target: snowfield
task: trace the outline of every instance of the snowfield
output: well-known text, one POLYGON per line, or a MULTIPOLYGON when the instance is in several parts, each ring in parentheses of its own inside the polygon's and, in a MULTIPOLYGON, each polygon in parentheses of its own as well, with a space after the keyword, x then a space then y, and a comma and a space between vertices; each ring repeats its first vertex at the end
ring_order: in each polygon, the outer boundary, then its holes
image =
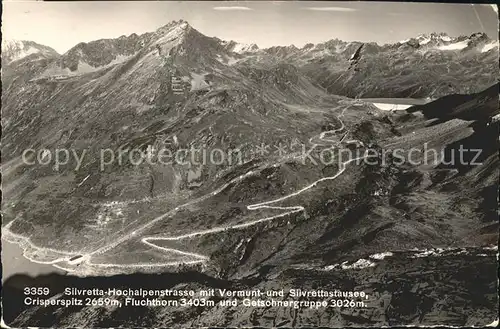
POLYGON ((458 50, 466 48, 468 45, 468 41, 461 41, 463 42, 452 43, 448 45, 445 45, 438 47, 438 49, 443 50, 458 50))
POLYGON ((482 49, 481 50, 482 54, 483 53, 487 52, 491 50, 499 47, 499 43, 497 42, 494 42, 484 45, 482 49))

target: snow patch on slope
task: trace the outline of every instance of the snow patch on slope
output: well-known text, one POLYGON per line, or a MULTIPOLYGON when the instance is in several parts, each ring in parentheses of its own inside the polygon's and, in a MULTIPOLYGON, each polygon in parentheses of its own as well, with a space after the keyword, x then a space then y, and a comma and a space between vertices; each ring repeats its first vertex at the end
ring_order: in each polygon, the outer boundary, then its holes
POLYGON ((232 51, 237 53, 254 52, 258 50, 258 47, 254 44, 250 44, 236 43, 236 45, 234 46, 232 51))
POLYGON ((424 45, 430 42, 431 40, 430 38, 426 37, 424 38, 420 41, 419 42, 420 45, 424 45))
POLYGON ((202 90, 207 88, 210 86, 209 85, 205 80, 205 75, 207 74, 201 74, 191 73, 192 78, 191 81, 191 89, 190 91, 202 90))
POLYGON ((349 264, 348 260, 340 264, 336 264, 327 266, 323 268, 324 271, 328 271, 338 269, 346 270, 349 269, 362 269, 376 266, 376 264, 375 263, 368 260, 362 258, 353 263, 349 264))
POLYGON ((468 45, 468 41, 462 41, 460 42, 453 43, 446 45, 445 45, 438 47, 438 49, 443 50, 458 50, 466 48, 468 45))
POLYGON ((383 253, 379 253, 371 255, 368 257, 370 258, 378 260, 382 260, 387 257, 390 257, 394 255, 392 252, 381 252, 383 253))
POLYGON ((19 52, 16 55, 12 60, 13 61, 21 59, 28 56, 32 54, 38 53, 41 51, 37 49, 32 47, 28 47, 27 49, 25 48, 23 49, 19 52))
MULTIPOLYGON (((413 249, 414 255, 410 257, 413 258, 437 257, 456 255, 461 255, 466 254, 464 255, 472 254, 465 248, 431 248, 429 249, 413 249)), ((482 250, 496 250, 497 246, 492 247, 483 247, 482 250)), ((489 255, 482 253, 476 253, 475 256, 478 257, 486 257, 489 255)))
MULTIPOLYGON (((177 25, 169 30, 167 30, 165 34, 156 40, 155 45, 163 46, 162 48, 171 48, 177 45, 182 41, 182 37, 189 28, 189 24, 187 22, 183 22, 177 25)), ((159 28, 159 33, 163 33, 165 30, 159 28)))
POLYGON ((484 53, 496 48, 498 49, 499 45, 499 43, 497 42, 492 42, 483 46, 480 51, 483 53, 484 53))
POLYGON ((39 49, 34 47, 22 41, 18 40, 3 40, 1 48, 3 57, 5 56, 9 58, 9 62, 13 62, 24 58, 30 55, 43 52, 39 49))

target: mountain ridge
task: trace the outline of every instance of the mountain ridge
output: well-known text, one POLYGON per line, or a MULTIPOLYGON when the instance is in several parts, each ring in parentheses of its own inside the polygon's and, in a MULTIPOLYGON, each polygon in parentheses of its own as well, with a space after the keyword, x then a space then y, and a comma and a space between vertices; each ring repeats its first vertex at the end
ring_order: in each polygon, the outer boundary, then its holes
POLYGON ((32 41, 28 40, 2 40, 2 44, 1 48, 2 52, 2 63, 7 64, 16 61, 21 60, 27 57, 32 57, 36 56, 37 59, 43 58, 47 58, 55 56, 60 56, 58 52, 52 48, 48 46, 32 41))
MULTIPOLYGON (((402 41, 390 43, 364 42, 355 40, 349 41, 345 41, 335 38, 316 43, 308 43, 301 47, 298 47, 292 44, 288 45, 273 46, 265 48, 261 48, 256 43, 247 44, 243 44, 233 40, 225 40, 214 37, 209 37, 203 34, 193 27, 186 21, 181 19, 177 21, 172 21, 160 27, 152 32, 146 32, 142 34, 131 33, 130 35, 124 35, 114 38, 97 39, 87 42, 80 42, 63 53, 61 56, 67 55, 75 52, 85 47, 95 44, 115 43, 124 40, 142 40, 144 45, 144 40, 155 34, 164 33, 171 33, 172 29, 184 28, 187 34, 192 31, 205 37, 219 41, 229 51, 240 53, 261 51, 271 53, 274 51, 285 49, 290 51, 303 50, 307 50, 313 48, 327 48, 333 44, 368 44, 382 48, 389 46, 394 46, 404 44, 413 41, 418 42, 420 46, 431 44, 435 44, 436 41, 441 41, 440 45, 446 45, 467 40, 474 41, 480 40, 487 43, 498 41, 489 38, 488 34, 481 32, 476 32, 469 35, 450 36, 445 32, 434 32, 426 34, 422 34, 402 41)), ((178 37, 183 37, 181 32, 178 37)), ((14 42, 17 40, 10 40, 9 41, 14 42)), ((23 41, 26 42, 37 42, 31 41, 23 41)), ((51 48, 48 46, 42 45, 42 46, 51 48)))
MULTIPOLYGON (((421 35, 404 42, 382 45, 372 42, 350 42, 334 39, 315 44, 309 43, 300 48, 293 46, 277 46, 259 49, 255 44, 247 45, 206 36, 194 28, 186 21, 180 20, 171 22, 154 31, 138 35, 134 33, 116 38, 95 40, 87 43, 79 43, 63 54, 50 56, 42 63, 35 56, 31 62, 29 56, 24 60, 11 62, 8 66, 6 81, 10 81, 10 70, 27 71, 18 64, 37 66, 37 70, 26 72, 26 79, 65 79, 106 69, 135 60, 148 54, 161 57, 155 66, 175 64, 183 75, 203 74, 245 66, 273 66, 282 62, 295 66, 314 83, 331 93, 352 97, 440 97, 448 93, 478 91, 494 83, 486 72, 498 69, 498 44, 483 33, 475 33, 469 36, 451 37, 444 33, 421 35), (433 84, 425 84, 425 75, 436 74, 433 84), (465 76, 470 81, 459 85, 458 80, 465 76), (409 71, 408 66, 414 66, 414 71, 409 71), (478 70, 483 73, 471 75, 478 70)), ((208 82, 202 80, 201 85, 207 86, 208 82)))

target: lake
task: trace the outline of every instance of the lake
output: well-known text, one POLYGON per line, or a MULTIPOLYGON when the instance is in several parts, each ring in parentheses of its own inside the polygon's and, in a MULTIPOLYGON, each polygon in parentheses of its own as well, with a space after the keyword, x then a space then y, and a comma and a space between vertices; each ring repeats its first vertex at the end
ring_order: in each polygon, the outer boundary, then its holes
POLYGON ((425 99, 403 98, 362 98, 364 99, 359 99, 360 101, 373 103, 373 105, 382 110, 389 111, 404 110, 412 106, 417 105, 421 105, 426 104, 434 100, 432 99, 425 99))

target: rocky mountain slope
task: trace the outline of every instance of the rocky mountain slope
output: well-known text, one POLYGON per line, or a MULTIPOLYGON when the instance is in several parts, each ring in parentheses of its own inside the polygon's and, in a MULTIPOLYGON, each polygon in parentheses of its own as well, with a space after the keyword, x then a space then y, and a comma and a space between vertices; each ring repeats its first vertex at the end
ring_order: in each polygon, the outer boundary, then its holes
MULTIPOLYGON (((491 72, 498 72, 496 61, 498 57, 498 42, 492 41, 485 34, 467 37, 452 38, 443 36, 436 41, 436 35, 426 36, 395 44, 380 46, 373 44, 363 44, 355 64, 349 63, 334 55, 330 58, 309 59, 305 67, 311 77, 317 81, 330 92, 351 97, 384 97, 388 95, 392 97, 436 98, 452 93, 467 93, 480 91, 495 83, 496 79, 491 72)), ((353 53, 351 49, 346 54, 353 53)))
MULTIPOLYGON (((484 324, 496 314, 496 278, 490 270, 495 257, 490 246, 499 238, 494 196, 498 181, 498 93, 497 76, 498 50, 485 35, 454 38, 441 34, 420 37, 393 45, 365 44, 333 40, 317 45, 260 49, 206 37, 183 21, 171 23, 151 33, 81 44, 61 55, 49 52, 41 58, 31 55, 8 62, 2 77, 2 155, 3 221, 10 238, 21 245, 27 257, 36 262, 48 262, 89 279, 83 285, 101 280, 92 276, 144 272, 182 272, 167 275, 177 287, 228 286, 267 289, 310 284, 311 288, 328 285, 325 280, 337 275, 343 289, 363 288, 375 296, 369 310, 350 310, 341 313, 280 309, 272 311, 216 307, 204 312, 194 307, 187 313, 146 308, 140 318, 152 326, 169 325, 169 318, 184 326, 252 325, 257 326, 380 324, 437 324, 443 317, 456 325, 484 324), (172 151, 198 149, 241 152, 241 161, 159 163, 157 154, 151 155, 155 163, 131 161, 131 150, 146 152, 149 148, 166 146, 172 151), (462 145, 482 151, 477 160, 482 164, 426 162, 422 150, 410 163, 379 151, 425 147, 442 152, 448 160, 462 145), (403 111, 383 112, 371 104, 345 97, 435 97, 447 94, 441 99, 403 111), (443 298, 450 284, 461 289, 460 298, 468 299, 481 293, 481 320, 453 298, 443 298), (379 152, 375 162, 344 163, 340 149, 358 155, 370 150, 379 152), (453 269, 458 264, 470 272, 482 267, 480 283, 464 285, 453 269), (58 149, 72 150, 60 167, 46 159, 58 149), (328 149, 336 150, 327 161, 316 163, 303 160, 304 146, 316 160, 328 149), (420 261, 416 254, 444 256, 445 275, 439 261, 420 261), (48 151, 30 153, 28 161, 42 161, 48 165, 23 163, 22 153, 28 149, 48 151), (373 255, 389 252, 395 255, 375 264, 373 255), (398 309, 401 299, 416 301, 413 308, 398 309), (126 157, 117 161, 120 149, 126 157), (276 146, 287 147, 282 155, 276 146), (176 261, 180 266, 162 266, 176 261)), ((40 322, 30 326, 75 325, 81 326, 114 325, 109 320, 131 309, 79 308, 72 315, 59 310, 47 319, 36 315, 41 309, 34 307, 11 313, 10 319, 18 327, 37 317, 40 322)), ((128 317, 129 326, 144 325, 128 317)))
MULTIPOLYGON (((6 190, 12 200, 19 198, 19 203, 7 213, 6 222, 17 216, 26 216, 12 228, 20 233, 26 228, 16 227, 33 221, 45 229, 31 237, 35 244, 53 243, 61 246, 75 248, 89 247, 90 240, 103 244, 114 238, 112 233, 123 234, 118 228, 126 227, 128 218, 137 224, 165 212, 172 205, 209 190, 224 171, 233 169, 233 164, 197 166, 184 165, 142 164, 134 167, 128 159, 122 165, 114 163, 101 170, 100 150, 138 149, 144 150, 150 145, 176 140, 175 149, 199 148, 229 150, 238 148, 250 160, 250 150, 257 141, 268 144, 278 140, 305 139, 309 131, 319 130, 326 122, 336 120, 327 110, 312 113, 289 107, 288 103, 299 105, 316 104, 326 109, 319 98, 328 96, 291 66, 277 66, 259 72, 269 77, 262 81, 246 77, 242 71, 219 62, 220 51, 224 49, 217 40, 204 37, 184 22, 177 22, 156 31, 145 46, 125 61, 112 65, 101 62, 102 66, 81 73, 80 65, 92 66, 85 50, 80 57, 78 69, 67 74, 53 76, 30 71, 15 77, 3 91, 3 159, 6 164, 5 181, 6 190), (56 171, 50 166, 32 166, 21 163, 22 150, 44 148, 53 150, 65 147, 80 155, 87 152, 84 161, 76 172, 77 158, 71 157, 66 165, 56 171), (96 221, 113 201, 123 204, 122 215, 108 223, 96 221), (173 93, 172 82, 174 76, 186 80, 187 86, 181 95, 173 93), (94 232, 85 238, 75 238, 82 229, 94 232), (200 87, 199 81, 210 80, 211 88, 200 87), (76 213, 91 220, 69 219, 76 213), (143 209, 151 197, 157 205, 143 209), (19 213, 16 209, 32 209, 19 213), (104 238, 100 242, 93 233, 104 238), (66 236, 63 241, 55 237, 66 236)), ((109 45, 116 57, 127 55, 126 50, 109 45)), ((60 64, 60 59, 49 63, 49 69, 60 64)), ((62 55, 62 63, 67 56, 75 51, 62 55)), ((80 44, 79 49, 88 49, 80 44)))

